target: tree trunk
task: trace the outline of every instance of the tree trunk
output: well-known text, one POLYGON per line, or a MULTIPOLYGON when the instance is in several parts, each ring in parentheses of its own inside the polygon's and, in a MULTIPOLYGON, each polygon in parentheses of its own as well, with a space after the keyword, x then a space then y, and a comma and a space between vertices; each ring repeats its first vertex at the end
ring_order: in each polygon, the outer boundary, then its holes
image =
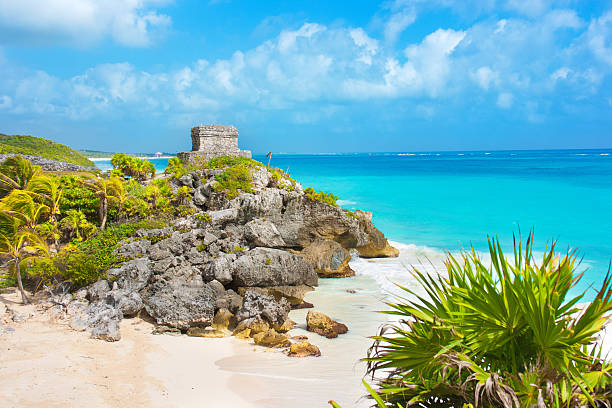
POLYGON ((16 275, 17 279, 18 287, 21 293, 22 297, 23 304, 28 304, 29 302, 24 290, 21 278, 20 267, 18 258, 17 258, 13 261, 15 261, 16 275))
POLYGON ((107 220, 108 202, 106 197, 102 197, 104 198, 101 198, 99 214, 100 218, 100 229, 103 230, 105 229, 105 225, 107 220))

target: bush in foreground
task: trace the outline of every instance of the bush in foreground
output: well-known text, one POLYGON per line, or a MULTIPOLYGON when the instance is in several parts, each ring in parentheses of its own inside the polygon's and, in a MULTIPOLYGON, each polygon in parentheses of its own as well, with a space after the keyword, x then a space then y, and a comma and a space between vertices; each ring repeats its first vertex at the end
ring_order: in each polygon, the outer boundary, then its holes
POLYGON ((612 399, 612 365, 602 359, 600 347, 595 345, 596 337, 608 320, 608 313, 612 308, 610 276, 606 276, 601 288, 591 303, 581 308, 577 306, 584 294, 569 299, 569 292, 583 276, 575 273, 576 257, 574 251, 560 256, 555 253, 555 244, 545 250, 541 262, 536 262, 533 255, 533 238, 530 234, 524 249, 515 241, 513 262, 506 259, 497 240, 489 240, 490 267, 484 264, 473 248, 457 258, 450 255, 446 262, 447 277, 429 276, 415 269, 413 274, 428 295, 422 296, 407 288, 402 288, 408 296, 397 303, 388 303, 392 310, 385 312, 398 317, 398 323, 384 328, 369 353, 369 373, 380 378, 376 397, 380 406, 463 407, 564 407, 609 406, 612 399))

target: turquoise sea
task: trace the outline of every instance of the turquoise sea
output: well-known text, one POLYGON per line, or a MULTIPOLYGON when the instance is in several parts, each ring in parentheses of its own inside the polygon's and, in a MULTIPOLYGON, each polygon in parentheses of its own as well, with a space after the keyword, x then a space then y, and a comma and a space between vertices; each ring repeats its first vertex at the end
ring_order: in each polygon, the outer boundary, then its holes
MULTIPOLYGON (((414 263, 414 259, 442 257, 445 250, 455 252, 472 244, 479 250, 487 250, 487 235, 500 237, 505 248, 511 250, 513 232, 527 235, 533 227, 536 235, 536 249, 543 250, 548 240, 557 239, 559 249, 575 248, 583 258, 581 268, 586 270, 582 283, 577 289, 586 289, 591 284, 599 285, 607 272, 612 253, 612 150, 560 150, 556 151, 509 151, 389 153, 318 155, 273 155, 271 165, 287 170, 303 185, 331 192, 339 197, 338 203, 348 209, 361 209, 373 212, 375 225, 391 240, 402 244, 401 251, 412 251, 413 257, 404 258, 405 262, 414 263)), ((155 167, 162 172, 167 164, 167 159, 154 159, 155 167)), ((98 161, 97 165, 103 169, 109 168, 111 163, 98 161)), ((264 156, 255 156, 258 161, 267 162, 264 156)), ((388 277, 393 279, 404 270, 388 277)))

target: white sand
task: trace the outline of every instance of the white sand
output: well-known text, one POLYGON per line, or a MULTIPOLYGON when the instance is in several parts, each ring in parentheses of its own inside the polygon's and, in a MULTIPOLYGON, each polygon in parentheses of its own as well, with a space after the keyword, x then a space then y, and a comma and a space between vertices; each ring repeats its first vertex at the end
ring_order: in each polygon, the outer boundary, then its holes
MULTIPOLYGON (((243 378, 221 370, 216 365, 216 361, 243 352, 250 352, 250 347, 232 338, 216 339, 191 338, 186 336, 150 335, 153 325, 140 319, 124 319, 121 325, 122 341, 112 343, 90 339, 86 333, 72 331, 64 322, 50 322, 48 315, 31 306, 23 306, 14 302, 19 298, 14 295, 0 295, 0 301, 21 315, 35 314, 23 322, 9 324, 15 328, 14 332, 0 336, 0 394, 3 408, 52 407, 178 407, 255 407, 231 389, 238 389, 247 394, 250 389, 263 390, 262 385, 247 376, 243 378)), ((0 319, 5 306, 0 304, 0 319)))

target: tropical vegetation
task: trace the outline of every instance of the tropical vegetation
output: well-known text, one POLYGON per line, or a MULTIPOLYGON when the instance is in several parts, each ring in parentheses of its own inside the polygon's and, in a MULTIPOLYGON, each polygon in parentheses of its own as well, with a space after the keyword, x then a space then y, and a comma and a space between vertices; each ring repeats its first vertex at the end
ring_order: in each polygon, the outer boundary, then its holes
POLYGON ((6 154, 10 153, 24 155, 31 155, 78 165, 85 167, 93 167, 95 164, 82 154, 74 150, 67 146, 42 138, 32 136, 20 135, 10 135, 0 134, 0 154, 6 154))
POLYGON ((423 291, 399 286, 406 295, 394 302, 388 303, 390 310, 383 312, 392 316, 396 323, 383 327, 367 357, 369 373, 379 386, 371 392, 380 407, 563 407, 610 406, 612 399, 612 365, 603 359, 601 346, 596 343, 597 336, 608 320, 612 304, 611 275, 606 276, 592 303, 580 304, 585 293, 569 296, 583 275, 575 271, 578 263, 575 252, 557 253, 554 242, 544 250, 541 259, 536 260, 533 250, 533 235, 529 235, 524 247, 520 239, 514 245, 513 257, 509 259, 504 255, 498 240, 489 239, 490 262, 485 262, 473 248, 459 256, 448 255, 445 274, 432 276, 416 269, 412 273, 423 291))

